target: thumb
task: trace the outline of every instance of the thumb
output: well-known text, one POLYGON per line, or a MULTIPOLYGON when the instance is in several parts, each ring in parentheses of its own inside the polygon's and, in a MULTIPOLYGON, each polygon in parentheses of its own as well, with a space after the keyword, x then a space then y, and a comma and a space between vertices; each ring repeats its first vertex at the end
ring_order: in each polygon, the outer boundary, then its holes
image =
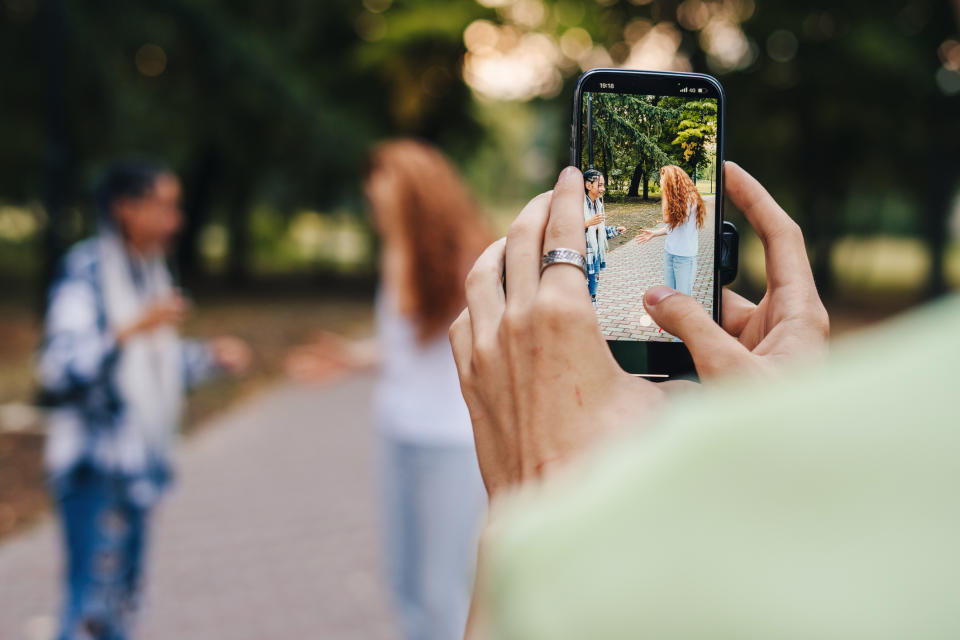
POLYGON ((648 290, 644 297, 644 305, 648 313, 659 326, 683 340, 690 352, 698 373, 702 378, 726 374, 733 372, 753 369, 756 365, 753 355, 734 338, 725 332, 708 314, 702 305, 692 298, 665 286, 657 286, 648 290))

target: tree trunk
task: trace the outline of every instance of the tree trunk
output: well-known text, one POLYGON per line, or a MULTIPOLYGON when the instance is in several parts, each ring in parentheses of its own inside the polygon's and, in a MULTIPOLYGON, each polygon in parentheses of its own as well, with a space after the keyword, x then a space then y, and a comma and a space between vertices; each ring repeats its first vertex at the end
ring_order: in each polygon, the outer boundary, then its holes
POLYGON ((199 235, 208 217, 220 163, 216 145, 210 142, 198 154, 191 169, 186 176, 186 191, 184 201, 185 220, 176 256, 176 263, 180 284, 192 285, 202 278, 199 249, 199 235))
POLYGON ((247 180, 238 180, 228 211, 228 233, 229 237, 228 248, 227 280, 230 284, 235 286, 247 284, 250 280, 249 263, 250 254, 249 203, 251 191, 247 180))
POLYGON ((804 229, 811 260, 811 267, 816 285, 821 298, 827 300, 833 295, 835 288, 835 278, 831 266, 831 255, 835 240, 835 229, 842 224, 837 220, 838 211, 837 203, 845 201, 842 189, 828 183, 821 183, 819 191, 810 189, 805 192, 803 199, 805 225, 804 229))
POLYGON ((66 248, 68 239, 64 237, 61 220, 70 182, 69 142, 66 88, 67 77, 67 24, 63 2, 58 0, 43 3, 42 13, 45 24, 45 109, 44 192, 43 201, 48 220, 43 236, 43 262, 41 275, 39 309, 44 314, 46 310, 46 292, 52 280, 55 268, 66 248))
POLYGON ((935 298, 947 292, 947 284, 945 274, 946 250, 947 240, 950 236, 948 228, 951 201, 956 192, 955 174, 949 162, 938 161, 933 163, 936 167, 927 172, 928 182, 921 200, 923 204, 923 232, 930 255, 930 271, 924 294, 929 298, 935 298))
MULTIPOLYGON (((843 202, 844 191, 837 179, 838 172, 827 170, 817 188, 805 188, 801 194, 802 225, 816 285, 821 298, 829 305, 829 300, 835 289, 834 275, 831 268, 831 255, 835 239, 836 230, 842 227, 842 221, 838 219, 841 212, 838 204, 843 202)), ((831 159, 823 157, 824 151, 811 136, 807 136, 800 146, 800 152, 794 160, 798 163, 797 170, 801 175, 805 168, 827 166, 831 166, 831 159)), ((801 129, 806 131, 815 130, 809 111, 801 109, 801 129)))
MULTIPOLYGON (((639 192, 640 182, 643 166, 642 164, 638 164, 635 168, 632 175, 630 185, 628 191, 628 197, 637 197, 639 192)), ((646 184, 644 184, 644 190, 646 193, 646 184)))
POLYGON ((643 182, 643 195, 642 197, 644 201, 649 200, 649 181, 648 177, 644 171, 643 182))

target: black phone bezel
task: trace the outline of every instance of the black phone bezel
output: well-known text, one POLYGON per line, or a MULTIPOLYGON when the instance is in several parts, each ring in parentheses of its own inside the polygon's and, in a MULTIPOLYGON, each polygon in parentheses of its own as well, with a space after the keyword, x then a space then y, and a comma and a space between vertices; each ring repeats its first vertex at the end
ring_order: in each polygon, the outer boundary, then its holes
MULTIPOLYGON (((717 98, 717 162, 721 167, 724 160, 726 95, 719 81, 707 74, 616 69, 593 69, 580 76, 574 88, 570 137, 570 165, 580 167, 582 98, 584 92, 630 93, 643 95, 688 96, 689 92, 681 93, 681 88, 706 89, 708 94, 700 96, 717 98)), ((626 372, 659 380, 697 377, 691 355, 683 342, 649 342, 606 340, 613 356, 626 372)), ((721 257, 724 197, 723 170, 716 176, 714 263, 713 315, 716 322, 721 324, 721 257)))

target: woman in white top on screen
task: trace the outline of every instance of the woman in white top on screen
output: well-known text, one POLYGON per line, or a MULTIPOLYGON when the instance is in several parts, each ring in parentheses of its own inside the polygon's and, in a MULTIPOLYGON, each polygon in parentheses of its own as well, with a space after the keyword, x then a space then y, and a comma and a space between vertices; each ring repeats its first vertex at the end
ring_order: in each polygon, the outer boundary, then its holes
POLYGON ((706 216, 705 205, 692 180, 684 170, 674 164, 661 167, 660 174, 662 212, 665 226, 653 231, 644 229, 635 239, 643 245, 655 237, 667 235, 664 247, 664 285, 691 296, 695 279, 698 248, 698 229, 703 227, 706 216))

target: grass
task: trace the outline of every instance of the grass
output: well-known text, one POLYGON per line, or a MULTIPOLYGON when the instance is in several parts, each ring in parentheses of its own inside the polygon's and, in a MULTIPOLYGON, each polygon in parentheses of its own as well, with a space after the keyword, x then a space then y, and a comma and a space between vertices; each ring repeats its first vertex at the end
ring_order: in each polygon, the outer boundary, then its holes
POLYGON ((605 202, 606 222, 607 226, 623 226, 627 227, 627 232, 608 241, 611 249, 631 241, 643 228, 652 229, 662 223, 661 207, 659 199, 647 201, 638 198, 625 202, 605 202))

